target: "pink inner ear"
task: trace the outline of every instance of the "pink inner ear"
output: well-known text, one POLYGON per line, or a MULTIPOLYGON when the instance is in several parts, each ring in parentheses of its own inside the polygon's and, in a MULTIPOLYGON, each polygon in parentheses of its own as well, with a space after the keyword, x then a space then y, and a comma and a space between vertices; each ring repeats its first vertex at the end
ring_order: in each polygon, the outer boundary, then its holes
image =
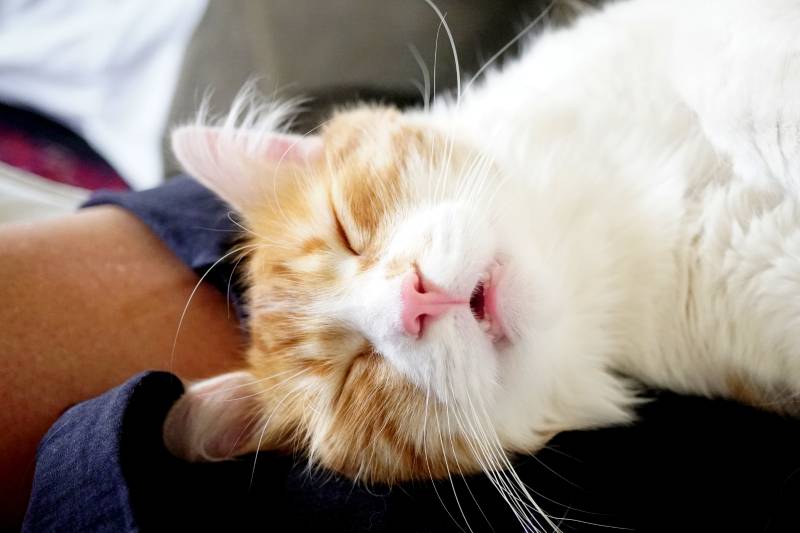
POLYGON ((256 397, 250 387, 257 379, 249 372, 231 372, 193 384, 171 409, 164 424, 164 442, 168 449, 175 455, 191 461, 225 459, 255 450, 260 434, 254 433, 253 418, 258 416, 259 408, 256 397))
POLYGON ((265 155, 268 160, 275 161, 285 161, 298 163, 311 162, 316 160, 321 156, 323 145, 321 140, 315 136, 306 136, 279 134, 274 134, 269 140, 266 149, 265 155))
POLYGON ((173 149, 179 161, 187 172, 202 182, 240 212, 244 210, 255 200, 259 199, 269 187, 264 182, 277 176, 285 166, 309 164, 322 156, 324 142, 317 136, 303 136, 270 132, 258 133, 245 130, 226 130, 214 127, 198 126, 185 126, 174 131, 172 137, 173 149), (253 160, 260 160, 267 168, 272 167, 275 172, 251 172, 253 160))

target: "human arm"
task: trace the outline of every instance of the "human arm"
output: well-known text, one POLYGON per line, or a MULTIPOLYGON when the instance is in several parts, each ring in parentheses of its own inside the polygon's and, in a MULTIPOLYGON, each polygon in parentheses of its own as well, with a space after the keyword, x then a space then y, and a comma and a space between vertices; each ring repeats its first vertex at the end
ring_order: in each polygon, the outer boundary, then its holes
POLYGON ((98 394, 145 369, 166 369, 186 378, 200 378, 236 368, 242 339, 233 310, 229 315, 224 295, 203 283, 194 296, 179 335, 173 362, 171 354, 179 317, 198 279, 143 223, 123 209, 101 205, 66 217, 39 222, 0 226, 0 358, 0 428, 0 495, 0 530, 19 523, 27 501, 37 442, 60 414, 71 405, 98 394))

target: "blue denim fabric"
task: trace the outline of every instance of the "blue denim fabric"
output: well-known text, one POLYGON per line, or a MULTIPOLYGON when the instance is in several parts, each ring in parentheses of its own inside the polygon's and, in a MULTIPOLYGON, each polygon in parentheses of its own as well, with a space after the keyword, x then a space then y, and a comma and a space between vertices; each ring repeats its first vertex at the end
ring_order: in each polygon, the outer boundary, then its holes
MULTIPOLYGON (((131 438, 142 425, 136 418, 144 415, 154 420, 163 419, 172 403, 182 394, 183 388, 179 380, 170 374, 155 372, 138 376, 98 397, 77 405, 66 411, 50 429, 39 445, 32 495, 22 531, 139 531, 139 524, 131 507, 132 495, 125 474, 126 464, 122 461, 126 445, 133 445, 137 439, 131 438)), ((147 461, 147 457, 139 455, 134 462, 147 461)), ((150 435, 149 450, 153 448, 153 435, 150 435)), ((155 442, 156 450, 160 445, 160 439, 155 442)))
MULTIPOLYGON (((418 532, 467 531, 467 520, 473 531, 524 531, 485 476, 455 477, 453 481, 407 483, 393 488, 376 486, 367 488, 326 472, 311 473, 302 459, 267 452, 223 463, 189 464, 170 456, 161 443, 161 426, 168 409, 183 391, 179 381, 169 373, 155 372, 140 375, 98 397, 71 408, 54 424, 39 446, 33 491, 23 532, 80 531, 355 531, 418 532)), ((729 403, 659 394, 657 399, 643 408, 641 422, 633 427, 561 434, 535 458, 518 457, 516 469, 540 503, 554 516, 567 518, 561 524, 562 531, 609 531, 608 526, 627 527, 635 531, 763 531, 800 531, 797 507, 800 496, 800 430, 798 423, 729 403)))

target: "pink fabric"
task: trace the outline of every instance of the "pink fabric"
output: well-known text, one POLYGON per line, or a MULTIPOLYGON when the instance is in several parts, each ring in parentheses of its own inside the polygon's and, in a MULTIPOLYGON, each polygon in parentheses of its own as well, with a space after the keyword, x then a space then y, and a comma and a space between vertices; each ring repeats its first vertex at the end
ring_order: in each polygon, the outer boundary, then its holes
POLYGON ((130 189, 122 178, 107 164, 86 158, 64 146, 31 136, 24 132, 0 125, 0 161, 50 180, 91 190, 103 189, 124 190, 130 189))

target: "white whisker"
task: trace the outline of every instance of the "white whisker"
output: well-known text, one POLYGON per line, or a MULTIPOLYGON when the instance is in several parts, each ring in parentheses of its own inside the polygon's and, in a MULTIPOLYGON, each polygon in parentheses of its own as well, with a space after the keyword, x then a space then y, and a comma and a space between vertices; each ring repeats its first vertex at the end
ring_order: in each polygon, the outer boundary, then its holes
MULTIPOLYGON (((460 68, 457 50, 452 32, 446 22, 445 17, 432 0, 424 0, 435 12, 439 19, 441 24, 444 28, 450 42, 452 52, 454 60, 454 64, 456 73, 456 93, 457 103, 460 103, 461 91, 461 79, 460 68)), ((437 43, 438 41, 438 29, 437 31, 437 43)), ((434 82, 435 80, 435 72, 434 74, 434 82)))
POLYGON ((469 91, 474 82, 496 61, 512 46, 543 20, 547 15, 555 4, 557 0, 552 0, 541 12, 537 17, 523 28, 520 32, 494 54, 483 64, 467 83, 464 89, 465 93, 469 91))
POLYGON ((273 416, 284 402, 292 395, 298 396, 305 392, 301 389, 297 390, 293 390, 287 393, 275 406, 269 416, 264 423, 258 439, 255 455, 253 461, 253 465, 250 478, 250 486, 252 489, 257 463, 258 455, 262 445, 264 436, 273 416))
POLYGON ((259 245, 243 245, 225 254, 212 264, 203 274, 197 282, 192 290, 182 311, 179 319, 171 350, 170 363, 170 371, 174 370, 174 361, 175 353, 180 332, 187 312, 195 294, 205 279, 214 268, 223 261, 232 255, 242 252, 243 250, 256 248, 259 245))
POLYGON ((431 97, 431 82, 429 70, 416 46, 412 44, 408 46, 418 66, 423 77, 423 86, 421 92, 423 99, 424 110, 428 111, 430 107, 431 97))
MULTIPOLYGON (((459 529, 463 533, 465 533, 455 518, 450 512, 445 503, 438 490, 436 481, 434 478, 430 465, 429 455, 427 450, 427 439, 425 440, 426 446, 423 448, 425 457, 426 465, 431 482, 431 486, 443 508, 452 521, 459 529)), ((426 388, 425 419, 426 422, 424 427, 427 434, 427 423, 429 408, 430 390, 426 388)), ((438 418, 438 411, 435 412, 437 426, 439 425, 438 418)))

